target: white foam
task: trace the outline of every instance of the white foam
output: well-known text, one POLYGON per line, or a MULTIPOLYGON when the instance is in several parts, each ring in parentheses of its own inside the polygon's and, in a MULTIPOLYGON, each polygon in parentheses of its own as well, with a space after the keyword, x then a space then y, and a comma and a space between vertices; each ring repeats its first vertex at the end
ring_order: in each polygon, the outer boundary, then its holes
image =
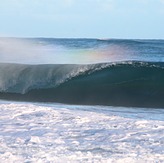
POLYGON ((163 146, 164 142, 164 111, 161 109, 151 109, 127 108, 123 108, 92 106, 74 106, 55 104, 36 104, 28 103, 8 102, 0 101, 0 162, 78 162, 122 162, 162 162, 164 159, 164 150, 163 146))

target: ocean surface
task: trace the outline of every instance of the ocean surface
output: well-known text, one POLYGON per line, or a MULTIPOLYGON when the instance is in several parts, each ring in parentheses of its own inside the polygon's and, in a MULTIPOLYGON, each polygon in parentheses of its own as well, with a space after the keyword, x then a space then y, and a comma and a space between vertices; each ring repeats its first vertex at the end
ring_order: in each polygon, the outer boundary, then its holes
POLYGON ((0 141, 0 162, 68 162, 122 162, 164 162, 164 40, 96 39, 64 39, 42 38, 0 38, 0 141))

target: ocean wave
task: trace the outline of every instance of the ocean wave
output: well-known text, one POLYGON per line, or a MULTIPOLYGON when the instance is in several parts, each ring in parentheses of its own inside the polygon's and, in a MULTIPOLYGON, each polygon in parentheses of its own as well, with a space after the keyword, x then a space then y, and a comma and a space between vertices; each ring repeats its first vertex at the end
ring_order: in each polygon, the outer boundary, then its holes
POLYGON ((131 61, 124 62, 104 63, 99 64, 77 65, 72 64, 44 65, 30 65, 14 64, 0 63, 0 98, 3 99, 30 101, 55 102, 60 102, 78 104, 87 104, 108 105, 131 106, 160 107, 164 107, 164 103, 163 99, 164 95, 164 63, 131 61))

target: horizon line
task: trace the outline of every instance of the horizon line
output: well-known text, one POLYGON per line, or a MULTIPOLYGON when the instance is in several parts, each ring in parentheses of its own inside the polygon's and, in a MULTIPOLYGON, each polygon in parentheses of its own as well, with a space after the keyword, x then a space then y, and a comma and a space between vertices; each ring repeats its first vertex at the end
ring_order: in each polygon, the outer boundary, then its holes
POLYGON ((40 36, 35 36, 37 37, 33 36, 25 36, 27 37, 19 36, 0 36, 1 39, 5 38, 18 39, 93 39, 105 41, 108 40, 115 40, 113 39, 118 40, 164 40, 164 38, 120 38, 114 37, 116 38, 112 37, 111 38, 105 37, 101 37, 103 38, 99 37, 101 38, 95 37, 56 37, 40 36))

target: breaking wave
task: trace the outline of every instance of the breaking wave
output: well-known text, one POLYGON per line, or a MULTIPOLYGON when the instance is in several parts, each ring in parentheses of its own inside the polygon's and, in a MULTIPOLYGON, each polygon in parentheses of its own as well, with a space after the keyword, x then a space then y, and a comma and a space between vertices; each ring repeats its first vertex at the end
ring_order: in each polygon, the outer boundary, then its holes
POLYGON ((164 107, 164 63, 131 61, 124 62, 105 63, 95 64, 80 65, 72 64, 56 64, 32 65, 20 64, 0 63, 0 98, 3 99, 14 100, 29 101, 52 102, 60 102, 76 104, 85 104, 110 105, 121 106, 154 107, 164 107))

